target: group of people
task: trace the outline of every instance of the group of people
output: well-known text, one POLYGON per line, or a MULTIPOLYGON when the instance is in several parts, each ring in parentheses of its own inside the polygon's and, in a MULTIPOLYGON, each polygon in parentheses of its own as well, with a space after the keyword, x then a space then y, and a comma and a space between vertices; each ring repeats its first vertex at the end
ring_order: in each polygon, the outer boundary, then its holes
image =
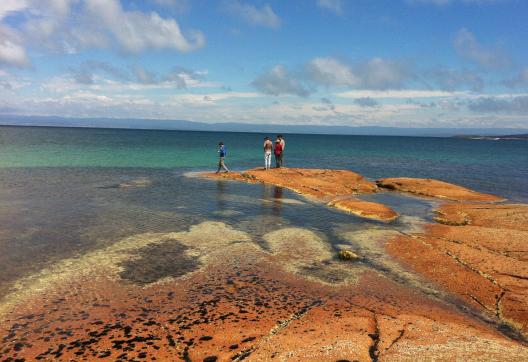
POLYGON ((263 146, 264 152, 265 168, 266 170, 271 168, 271 155, 273 151, 275 158, 276 164, 276 168, 282 167, 284 158, 285 142, 284 137, 278 134, 274 144, 269 137, 265 137, 263 146))
MULTIPOLYGON (((271 169, 271 157, 272 153, 275 155, 276 168, 279 168, 283 166, 284 159, 285 141, 283 135, 279 134, 276 139, 274 143, 270 140, 269 136, 264 138, 264 143, 263 148, 264 152, 265 170, 271 169)), ((225 172, 230 172, 225 163, 225 158, 227 154, 227 150, 225 145, 223 142, 219 142, 218 147, 219 160, 217 174, 222 170, 225 172)))

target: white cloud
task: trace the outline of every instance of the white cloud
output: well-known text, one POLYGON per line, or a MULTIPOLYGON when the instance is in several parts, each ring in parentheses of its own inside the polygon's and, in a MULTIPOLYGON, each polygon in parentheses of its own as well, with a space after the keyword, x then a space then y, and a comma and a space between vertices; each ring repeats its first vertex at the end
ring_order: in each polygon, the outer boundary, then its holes
POLYGON ((2 0, 0 3, 0 20, 1 20, 5 17, 15 12, 16 12, 20 11, 28 7, 27 1, 23 0, 2 0))
POLYGON ((502 112, 507 113, 516 113, 521 115, 525 115, 528 111, 528 96, 518 96, 512 97, 508 99, 493 97, 480 97, 468 103, 468 108, 472 111, 476 112, 491 113, 498 113, 502 112))
POLYGON ((362 107, 375 107, 379 105, 379 104, 375 99, 368 97, 361 97, 363 98, 358 98, 354 100, 354 103, 362 107))
POLYGON ((38 6, 37 4, 41 5, 41 11, 48 11, 55 15, 55 16, 62 17, 69 15, 71 7, 74 3, 78 2, 78 0, 38 0, 32 0, 33 6, 38 6))
POLYGON ((259 8, 253 5, 243 3, 237 0, 226 0, 223 5, 226 11, 241 18, 250 25, 267 27, 275 29, 279 28, 281 24, 281 20, 275 13, 269 4, 267 4, 259 8))
POLYGON ((0 42, 0 64, 3 63, 10 66, 25 67, 29 65, 30 63, 25 50, 21 45, 13 43, 8 39, 2 39, 0 42))
POLYGON ((261 97, 261 95, 257 93, 253 92, 222 92, 218 93, 196 94, 190 93, 174 95, 169 101, 180 104, 180 103, 200 105, 206 105, 230 99, 253 98, 261 97))
POLYGON ((200 31, 190 30, 184 33, 175 19, 161 17, 157 12, 128 11, 123 8, 119 0, 0 0, 0 21, 13 13, 22 15, 16 30, 0 23, 0 63, 20 67, 30 65, 26 49, 30 47, 41 50, 63 53, 76 53, 85 48, 114 48, 125 52, 136 53, 151 49, 173 49, 182 52, 189 52, 205 46, 205 37, 200 31))
POLYGON ((329 86, 342 86, 355 87, 361 85, 361 79, 351 68, 351 67, 333 58, 314 58, 308 65, 308 71, 312 79, 319 83, 329 86))
POLYGON ((402 87, 406 81, 410 78, 410 74, 406 66, 400 63, 379 58, 374 58, 366 62, 362 62, 354 64, 348 64, 333 58, 316 58, 309 63, 307 67, 310 78, 317 83, 328 86, 347 87, 369 89, 393 89, 402 87))
POLYGON ((489 68, 489 69, 506 67, 511 64, 511 61, 505 53, 499 49, 488 49, 480 44, 472 33, 463 27, 457 33, 454 39, 453 45, 457 53, 463 58, 476 63, 484 68, 489 68))
POLYGON ((5 26, 0 23, 0 64, 4 64, 10 66, 20 67, 24 67, 29 66, 30 62, 25 49, 23 45, 23 40, 19 33, 9 27, 5 26))
POLYGON ((389 61, 379 58, 374 58, 367 62, 357 66, 357 72, 362 79, 363 87, 373 89, 391 89, 403 87, 405 81, 409 79, 409 73, 404 65, 393 61, 389 61))
POLYGON ((0 69, 0 91, 11 91, 9 92, 15 91, 18 89, 23 88, 31 84, 28 80, 23 79, 8 72, 4 70, 0 69))
POLYGON ((317 4, 320 8, 331 11, 338 15, 342 15, 343 13, 343 4, 342 0, 317 0, 317 4))
POLYGON ((287 68, 283 65, 276 65, 271 69, 258 77, 251 84, 258 90, 263 93, 277 96, 283 94, 291 94, 304 97, 309 95, 310 91, 299 78, 289 72, 287 68))
POLYGON ((187 37, 184 36, 177 22, 173 19, 167 19, 160 17, 156 12, 146 13, 135 11, 125 11, 118 0, 86 0, 86 8, 92 19, 97 22, 106 30, 110 32, 121 47, 125 50, 131 52, 139 52, 149 49, 176 49, 183 52, 188 52, 204 46, 205 44, 205 37, 200 31, 190 31, 187 37))
POLYGON ((384 91, 362 90, 356 90, 336 94, 336 96, 344 98, 365 98, 388 99, 399 99, 422 98, 435 98, 461 96, 466 96, 470 94, 467 92, 452 92, 433 90, 390 90, 384 91))
POLYGON ((262 93, 273 95, 290 94, 301 96, 307 96, 315 90, 318 86, 381 90, 401 88, 411 77, 410 73, 404 65, 397 62, 389 61, 379 58, 374 58, 368 61, 353 64, 349 64, 331 57, 320 57, 312 60, 305 66, 303 71, 291 73, 284 65, 277 65, 267 72, 257 77, 251 84, 262 93))
POLYGON ((86 61, 70 69, 68 74, 52 78, 42 84, 41 87, 44 91, 57 94, 79 91, 96 91, 105 93, 136 92, 155 90, 174 90, 188 88, 219 88, 221 85, 215 82, 208 81, 204 78, 208 71, 195 71, 181 67, 175 67, 170 71, 164 74, 160 74, 136 65, 136 66, 128 68, 120 68, 105 62, 95 61, 86 61))
MULTIPOLYGON (((24 46, 35 46, 39 48, 46 48, 48 50, 71 53, 73 48, 74 40, 71 35, 71 30, 68 24, 73 5, 80 0, 26 0, 28 6, 22 13, 24 16, 25 21, 21 23, 20 28, 21 37, 23 38, 24 46)), ((80 21, 77 15, 75 20, 80 21)))
POLYGON ((432 70, 427 74, 441 89, 451 91, 458 89, 470 88, 474 91, 481 91, 484 87, 484 81, 477 73, 464 69, 460 70, 444 68, 438 68, 432 70))
POLYGON ((78 102, 84 102, 88 101, 92 102, 92 101, 96 102, 100 104, 104 104, 111 103, 113 99, 107 96, 88 92, 76 92, 69 95, 64 96, 62 99, 67 102, 75 101, 78 102))
POLYGON ((5 25, 0 22, 0 65, 5 64, 3 65, 18 67, 26 67, 30 65, 30 61, 27 55, 26 50, 23 45, 23 38, 17 31, 5 25))

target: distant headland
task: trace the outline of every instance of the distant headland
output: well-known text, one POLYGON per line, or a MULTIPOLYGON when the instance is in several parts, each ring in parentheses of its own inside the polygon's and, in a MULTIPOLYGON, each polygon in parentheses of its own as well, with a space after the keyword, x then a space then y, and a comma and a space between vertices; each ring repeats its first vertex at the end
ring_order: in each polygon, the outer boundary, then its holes
POLYGON ((457 138, 467 139, 480 140, 528 140, 528 132, 523 134, 501 135, 502 136, 485 135, 487 136, 481 135, 459 135, 453 137, 457 138))
POLYGON ((7 126, 33 126, 56 127, 102 128, 123 129, 160 130, 195 131, 222 132, 265 133, 314 134, 342 135, 401 136, 426 137, 493 137, 498 134, 510 134, 521 133, 526 136, 528 130, 512 128, 420 128, 373 126, 355 126, 333 125, 285 124, 280 123, 260 124, 233 122, 224 122, 208 123, 195 121, 160 119, 131 119, 109 118, 74 118, 54 116, 1 115, 0 115, 0 125, 7 126))

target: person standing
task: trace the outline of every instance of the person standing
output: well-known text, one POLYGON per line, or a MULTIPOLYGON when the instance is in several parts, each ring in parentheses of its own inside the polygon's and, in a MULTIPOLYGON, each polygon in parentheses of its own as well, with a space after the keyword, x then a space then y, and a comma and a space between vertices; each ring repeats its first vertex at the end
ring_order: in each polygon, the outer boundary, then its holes
POLYGON ((264 151, 265 167, 266 170, 271 168, 271 156, 273 148, 273 144, 269 138, 270 137, 265 137, 264 139, 264 143, 263 147, 264 151))
POLYGON ((282 147, 280 139, 277 139, 275 142, 274 152, 275 156, 276 164, 276 168, 280 168, 282 165, 282 147))
POLYGON ((284 158, 285 145, 285 141, 283 135, 281 134, 280 133, 277 137, 280 141, 282 149, 280 157, 280 162, 281 166, 283 166, 284 158))
POLYGON ((229 172, 229 170, 226 166, 225 163, 225 159, 227 152, 226 148, 223 142, 219 142, 218 147, 219 161, 218 165, 218 169, 216 173, 219 173, 222 168, 224 171, 225 172, 229 172))

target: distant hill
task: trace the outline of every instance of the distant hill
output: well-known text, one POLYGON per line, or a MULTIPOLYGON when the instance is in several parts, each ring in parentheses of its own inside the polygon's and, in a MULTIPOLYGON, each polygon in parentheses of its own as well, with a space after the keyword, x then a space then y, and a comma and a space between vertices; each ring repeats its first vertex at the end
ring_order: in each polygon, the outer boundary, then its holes
POLYGON ((499 136, 497 135, 460 135, 455 136, 453 137, 467 139, 483 140, 528 140, 528 133, 524 134, 502 135, 499 136))
POLYGON ((520 129, 504 128, 500 129, 494 128, 408 128, 365 126, 358 127, 350 126, 285 125, 270 124, 224 123, 205 123, 181 120, 135 119, 91 118, 71 118, 47 116, 0 115, 0 125, 29 126, 72 127, 106 128, 142 129, 165 130, 239 132, 270 133, 326 134, 347 135, 374 135, 397 136, 466 137, 464 136, 480 135, 480 137, 491 136, 498 134, 513 134, 517 132, 524 132, 528 130, 520 129))

